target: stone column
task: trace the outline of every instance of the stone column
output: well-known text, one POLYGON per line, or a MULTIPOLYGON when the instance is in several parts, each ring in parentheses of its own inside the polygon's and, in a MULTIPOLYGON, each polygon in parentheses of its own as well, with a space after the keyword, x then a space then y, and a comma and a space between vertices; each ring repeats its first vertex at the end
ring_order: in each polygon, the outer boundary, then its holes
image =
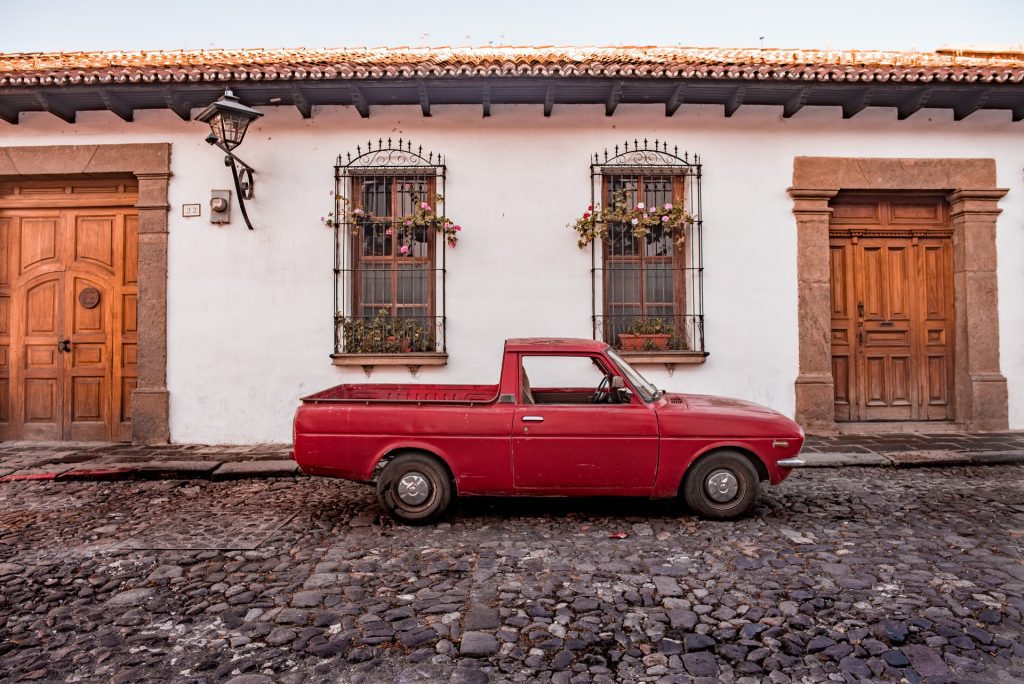
POLYGON ((138 308, 138 385, 132 396, 132 436, 134 444, 163 444, 169 442, 169 393, 166 386, 167 332, 167 289, 168 191, 169 173, 137 173, 139 196, 137 207, 139 215, 138 264, 139 295, 138 308))
POLYGON ((795 382, 795 419, 809 432, 817 434, 830 434, 836 431, 834 408, 834 382, 831 363, 831 329, 829 235, 830 199, 838 193, 838 189, 789 188, 789 193, 794 201, 794 212, 797 223, 797 241, 799 360, 799 373, 795 382))
POLYGON ((996 267, 996 218, 1001 211, 996 204, 1008 190, 996 189, 959 189, 949 195, 951 221, 953 229, 953 260, 956 375, 955 384, 956 421, 969 431, 999 431, 1008 429, 1008 395, 1006 378, 1000 373, 999 356, 998 302, 996 267))

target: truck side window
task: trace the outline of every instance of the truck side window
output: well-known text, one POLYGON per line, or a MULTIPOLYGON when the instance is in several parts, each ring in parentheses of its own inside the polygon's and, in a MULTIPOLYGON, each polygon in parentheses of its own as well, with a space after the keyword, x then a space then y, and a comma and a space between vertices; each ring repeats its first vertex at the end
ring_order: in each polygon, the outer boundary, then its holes
POLYGON ((610 372, 597 357, 582 355, 559 355, 539 356, 523 356, 522 361, 521 376, 523 403, 589 405, 594 404, 595 391, 604 384, 602 396, 607 400, 598 403, 615 403, 604 396, 608 383, 603 381, 610 372))

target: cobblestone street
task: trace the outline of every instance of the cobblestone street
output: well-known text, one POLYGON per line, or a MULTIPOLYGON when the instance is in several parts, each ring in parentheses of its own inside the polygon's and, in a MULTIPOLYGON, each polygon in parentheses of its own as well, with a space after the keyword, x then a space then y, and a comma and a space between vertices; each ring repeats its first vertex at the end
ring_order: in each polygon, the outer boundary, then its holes
POLYGON ((800 470, 780 487, 764 489, 754 516, 735 522, 704 522, 666 502, 599 500, 462 501, 449 523, 416 529, 383 521, 370 487, 314 478, 227 481, 11 482, 0 484, 0 674, 6 681, 192 681, 196 682, 415 681, 631 681, 778 682, 799 681, 1024 681, 1024 466, 911 469, 852 468, 800 470))

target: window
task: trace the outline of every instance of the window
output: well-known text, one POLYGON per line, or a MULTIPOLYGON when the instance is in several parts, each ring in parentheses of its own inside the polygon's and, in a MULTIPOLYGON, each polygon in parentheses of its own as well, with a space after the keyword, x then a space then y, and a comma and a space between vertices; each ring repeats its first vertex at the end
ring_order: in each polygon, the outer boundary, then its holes
POLYGON ((355 157, 339 158, 336 170, 336 207, 335 363, 373 365, 374 356, 417 355, 414 365, 443 362, 445 347, 444 286, 445 239, 428 228, 414 227, 407 219, 424 206, 442 216, 445 172, 441 157, 412 150, 411 143, 400 141, 393 147, 390 140, 358 148, 355 157))
POLYGON ((611 386, 611 378, 616 376, 611 369, 605 366, 603 360, 595 356, 546 355, 542 356, 523 356, 521 364, 521 382, 522 404, 580 405, 620 404, 620 398, 611 386))
POLYGON ((633 225, 626 221, 606 225, 607 236, 594 247, 594 334, 636 362, 645 359, 661 363, 702 361, 705 355, 704 348, 700 186, 701 168, 698 157, 669 152, 667 144, 656 141, 650 148, 645 140, 642 146, 636 142, 615 148, 614 154, 595 155, 591 168, 593 203, 609 207, 618 201, 630 208, 641 207, 643 212, 683 206, 691 220, 679 231, 655 228, 640 236, 635 234, 633 225))

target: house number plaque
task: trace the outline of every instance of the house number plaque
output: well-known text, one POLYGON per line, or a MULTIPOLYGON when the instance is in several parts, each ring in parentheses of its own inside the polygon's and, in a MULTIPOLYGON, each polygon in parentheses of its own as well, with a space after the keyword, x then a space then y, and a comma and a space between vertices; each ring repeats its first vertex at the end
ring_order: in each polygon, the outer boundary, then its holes
POLYGON ((96 307, 100 300, 100 293, 95 287, 87 287, 80 292, 79 299, 81 305, 87 309, 92 309, 96 307))

